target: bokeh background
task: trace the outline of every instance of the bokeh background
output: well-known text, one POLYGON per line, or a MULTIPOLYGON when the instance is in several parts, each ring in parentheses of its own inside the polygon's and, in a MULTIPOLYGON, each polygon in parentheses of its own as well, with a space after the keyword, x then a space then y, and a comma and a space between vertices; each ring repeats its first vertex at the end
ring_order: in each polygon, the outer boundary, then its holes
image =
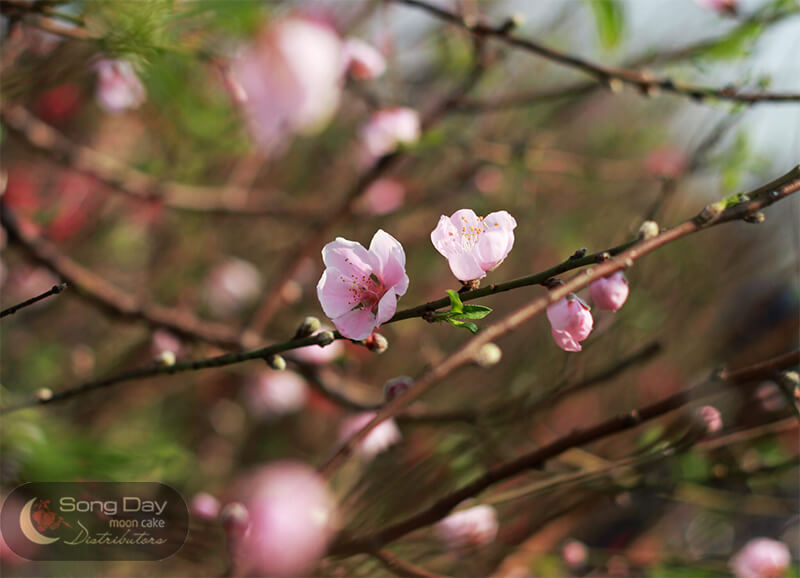
MULTIPOLYGON (((318 247, 287 275, 286 257, 325 220, 364 170, 358 144, 359 131, 374 110, 395 105, 430 111, 469 75, 476 49, 469 35, 407 5, 369 0, 268 3, 232 1, 58 2, 54 7, 92 33, 90 41, 45 33, 35 13, 3 19, 2 84, 3 206, 68 257, 138 300, 237 328, 247 327, 265 295, 280 284, 280 306, 262 336, 271 342, 289 339, 305 315, 323 316, 314 289, 323 269, 318 247), (266 152, 256 147, 220 63, 237 55, 266 27, 299 12, 327 20, 343 37, 361 37, 384 54, 388 69, 380 79, 347 82, 332 122, 314 135, 288 138, 281 149, 266 152), (86 147, 148 177, 142 191, 268 209, 232 215, 132 197, 67 155, 30 142, 36 122, 56 130, 73 147, 86 147), (98 55, 132 61, 147 93, 137 109, 110 115, 96 101, 98 55), (23 107, 28 133, 8 121, 11 107, 23 107)), ((776 178, 800 161, 800 107, 797 103, 748 105, 615 90, 592 83, 578 94, 508 104, 508 96, 534 94, 587 83, 587 76, 491 41, 484 47, 485 71, 479 82, 361 198, 330 234, 367 244, 377 229, 387 230, 405 247, 410 285, 400 309, 435 299, 459 285, 428 238, 440 216, 468 206, 480 214, 506 209, 518 220, 514 250, 485 282, 500 282, 549 268, 583 247, 596 252, 629 240, 648 216, 666 226, 688 219, 709 202, 776 178)), ((767 211, 764 224, 733 223, 682 240, 640 260, 629 272, 630 299, 617 314, 596 312, 594 331, 579 354, 556 348, 544 315, 499 342, 503 360, 492 368, 463 368, 416 404, 414 410, 444 414, 433 420, 398 419, 403 440, 371 460, 352 460, 331 482, 347 529, 364 534, 412 513, 496 464, 572 431, 651 402, 704 380, 717 366, 740 367, 798 348, 800 204, 792 197, 767 211)), ((786 542, 798 559, 798 422, 773 383, 734 387, 710 400, 723 414, 724 432, 675 454, 585 479, 568 474, 602 468, 663 441, 691 415, 689 408, 565 455, 480 496, 497 508, 501 529, 495 542, 465 557, 446 551, 429 530, 415 532, 391 547, 401 558, 445 575, 533 575, 719 576, 729 574, 728 560, 750 537, 767 536, 786 542), (590 549, 587 565, 572 570, 562 558, 561 547, 574 538, 590 549)), ((26 481, 151 480, 170 484, 189 499, 201 490, 228 500, 232 481, 251 468, 288 457, 316 465, 328 455, 342 423, 355 412, 319 392, 319 381, 359 404, 380 404, 387 379, 417 375, 469 340, 469 332, 415 318, 380 329, 391 345, 381 356, 347 342, 322 364, 289 365, 290 379, 259 362, 137 381, 87 394, 73 401, 2 416, 2 493, 26 481)), ((487 2, 441 0, 440 7, 494 23, 519 13, 518 33, 600 63, 641 66, 688 83, 790 92, 800 90, 800 6, 794 1, 741 1, 733 15, 690 0, 487 2)), ((212 356, 224 349, 115 314, 70 290, 2 321, 2 396, 5 404, 151 363, 166 349, 182 360, 212 356)), ((159 563, 33 563, 3 552, 3 575, 214 576, 228 568, 220 524, 196 520, 189 541, 175 557, 159 563)), ((2 307, 7 307, 50 288, 60 277, 11 242, 2 250, 2 307)), ((372 557, 323 560, 315 573, 330 576, 389 575, 372 557)), ((528 287, 479 301, 495 311, 479 325, 488 325, 547 291, 528 287)))

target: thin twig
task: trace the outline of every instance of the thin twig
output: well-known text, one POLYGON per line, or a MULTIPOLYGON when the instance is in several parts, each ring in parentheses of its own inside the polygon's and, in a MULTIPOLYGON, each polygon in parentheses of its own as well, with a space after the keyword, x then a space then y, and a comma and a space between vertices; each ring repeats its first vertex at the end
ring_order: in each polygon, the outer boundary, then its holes
POLYGON ((16 305, 0 311, 0 318, 14 314, 19 310, 34 304, 51 296, 59 294, 65 290, 68 286, 67 283, 62 283, 56 285, 47 291, 41 294, 20 303, 16 305))
POLYGON ((800 349, 790 353, 779 356, 737 372, 723 372, 716 375, 717 379, 712 379, 667 397, 650 405, 619 415, 588 428, 578 429, 546 445, 490 469, 473 481, 440 499, 424 510, 368 536, 351 539, 342 539, 334 543, 328 554, 333 555, 350 555, 380 547, 415 530, 437 522, 463 501, 476 496, 491 486, 532 468, 539 467, 548 460, 574 447, 582 446, 631 428, 680 408, 694 400, 718 391, 724 384, 719 376, 726 375, 724 381, 731 383, 744 383, 772 374, 777 369, 784 369, 800 363, 800 349))

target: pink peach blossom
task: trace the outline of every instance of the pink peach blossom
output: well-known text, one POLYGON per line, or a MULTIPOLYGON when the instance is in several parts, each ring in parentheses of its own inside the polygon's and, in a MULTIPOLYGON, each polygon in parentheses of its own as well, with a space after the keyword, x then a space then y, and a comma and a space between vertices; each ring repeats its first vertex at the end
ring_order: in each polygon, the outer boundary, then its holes
POLYGON ((506 211, 493 212, 485 217, 479 217, 470 209, 460 209, 449 217, 442 215, 435 229, 431 234, 431 240, 436 250, 446 258, 455 277, 463 283, 485 277, 487 272, 493 270, 502 263, 512 249, 514 242, 514 230, 517 225, 516 220, 506 211))
POLYGON ((723 422, 719 410, 712 406, 704 406, 697 410, 697 414, 698 418, 704 426, 706 430, 709 434, 718 432, 723 428, 723 422))
POLYGON ((401 145, 411 145, 417 142, 421 133, 421 126, 419 116, 415 110, 404 107, 396 107, 375 112, 367 123, 362 129, 360 135, 362 144, 369 158, 377 158, 393 152, 401 145))
POLYGON ((249 525, 245 534, 235 541, 233 551, 238 575, 251 575, 286 576, 309 575, 320 558, 324 555, 336 525, 336 511, 335 502, 325 482, 311 467, 299 462, 281 461, 264 467, 238 484, 241 499, 249 515, 249 525))
POLYGON ((562 546, 562 557, 565 563, 571 568, 579 568, 585 564, 588 558, 588 550, 585 544, 576 540, 569 540, 562 546))
POLYGON ((381 179, 377 179, 365 192, 362 198, 361 206, 361 210, 367 214, 375 216, 379 216, 388 214, 394 211, 403 205, 405 194, 405 187, 399 182, 393 179, 385 178, 381 179))
POLYGON ((219 514, 220 508, 220 504, 217 498, 206 492, 200 492, 193 497, 191 501, 190 508, 191 514, 196 517, 205 520, 215 520, 219 514))
POLYGON ((598 309, 616 312, 623 306, 629 294, 629 287, 628 282, 623 272, 618 271, 610 276, 592 282, 589 289, 591 297, 595 305, 598 309))
POLYGON ((242 103, 251 132, 257 144, 266 151, 280 150, 291 134, 316 134, 327 125, 339 105, 343 79, 342 74, 343 43, 334 30, 317 19, 287 17, 274 22, 259 35, 254 44, 244 50, 231 64, 230 81, 238 100, 247 95, 242 103))
POLYGON ((97 75, 96 101, 107 112, 116 114, 129 109, 136 109, 145 101, 146 97, 145 89, 137 75, 132 64, 124 60, 117 60, 105 59, 96 63, 95 68, 97 75))
POLYGON ((308 386, 302 377, 292 371, 264 371, 258 375, 247 384, 244 391, 247 407, 256 415, 269 418, 274 418, 301 410, 305 405, 309 396, 308 386))
POLYGON ((558 346, 566 351, 576 352, 582 349, 579 343, 587 338, 593 329, 593 320, 589 306, 574 294, 570 295, 554 303, 547 308, 547 316, 551 324, 552 335, 558 346))
POLYGON ((791 556, 788 548, 784 543, 763 537, 751 540, 731 559, 730 566, 737 578, 778 578, 784 574, 791 562, 791 556))
POLYGON ((494 508, 488 505, 480 505, 453 513, 437 523, 435 527, 435 532, 438 538, 450 549, 460 551, 479 548, 493 542, 497 534, 498 528, 497 514, 494 508))
POLYGON ((343 49, 344 57, 344 62, 347 72, 354 78, 363 80, 376 78, 382 75, 386 69, 386 62, 384 56, 372 45, 358 38, 349 38, 345 40, 343 49))
POLYGON ((259 272, 251 263, 235 257, 230 257, 213 268, 206 279, 205 286, 205 297, 208 304, 213 313, 220 316, 229 316, 236 313, 253 302, 260 295, 262 282, 259 272))
MULTIPOLYGON (((381 453, 400 441, 401 434, 393 419, 383 421, 370 431, 367 435, 359 444, 356 453, 367 460, 374 458, 377 454, 381 453)), ((339 431, 339 442, 344 443, 364 428, 374 418, 376 414, 372 412, 364 412, 346 419, 342 424, 339 431)))
POLYGON ((390 319, 395 314, 398 298, 406 293, 409 281, 405 271, 405 254, 402 246, 394 237, 379 229, 373 237, 368 250, 358 243, 340 237, 323 247, 322 256, 326 268, 317 285, 317 294, 324 312, 333 322, 342 335, 353 340, 367 339, 374 329, 390 319))

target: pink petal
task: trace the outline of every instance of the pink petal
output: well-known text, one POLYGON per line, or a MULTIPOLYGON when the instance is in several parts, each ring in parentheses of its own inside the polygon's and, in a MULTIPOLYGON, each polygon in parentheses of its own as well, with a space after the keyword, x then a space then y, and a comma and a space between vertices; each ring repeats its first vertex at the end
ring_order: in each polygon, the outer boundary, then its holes
POLYGON ((453 255, 461 253, 461 249, 460 234, 449 217, 442 215, 436 227, 431 233, 431 240, 434 246, 439 253, 448 259, 453 255))
POLYGON ((451 221, 456 228, 460 233, 469 232, 470 228, 479 229, 483 229, 483 224, 474 211, 470 209, 459 209, 450 218, 451 221))
POLYGON ((397 306, 397 295, 394 289, 389 289, 381 299, 378 304, 378 311, 376 320, 378 326, 387 321, 395 314, 397 306))
POLYGON ((328 318, 334 318, 342 315, 350 311, 356 304, 353 300, 353 295, 350 289, 350 282, 337 269, 331 268, 327 268, 323 273, 317 285, 317 295, 323 310, 328 318))
POLYGON ((464 282, 482 278, 486 276, 486 274, 477 261, 474 255, 470 253, 463 253, 448 257, 448 263, 455 277, 460 281, 464 282))
POLYGON ((348 277, 357 277, 368 276, 377 269, 377 258, 371 254, 359 243, 339 237, 335 241, 326 244, 322 251, 323 262, 327 268, 337 269, 344 275, 348 277))
POLYGON ((386 288, 393 288, 398 295, 402 295, 406 292, 409 280, 405 272, 406 257, 402 246, 394 237, 382 230, 378 230, 373 237, 370 244, 369 252, 375 256, 378 265, 376 273, 379 278, 386 288))
POLYGON ((567 330, 571 323, 571 312, 566 298, 565 297, 547 307, 546 314, 551 325, 554 330, 559 331, 567 330))
POLYGON ((579 342, 575 340, 571 334, 565 331, 560 331, 553 328, 551 332, 557 346, 566 351, 573 352, 577 352, 583 350, 579 342))
POLYGON ((383 56, 376 48, 364 41, 357 38, 349 38, 345 41, 344 48, 344 52, 347 69, 353 78, 364 79, 372 79, 380 76, 385 72, 386 66, 386 62, 383 56))
POLYGON ((331 319, 336 327, 343 336, 353 340, 362 340, 367 338, 371 334, 378 324, 375 315, 368 309, 360 308, 331 319))

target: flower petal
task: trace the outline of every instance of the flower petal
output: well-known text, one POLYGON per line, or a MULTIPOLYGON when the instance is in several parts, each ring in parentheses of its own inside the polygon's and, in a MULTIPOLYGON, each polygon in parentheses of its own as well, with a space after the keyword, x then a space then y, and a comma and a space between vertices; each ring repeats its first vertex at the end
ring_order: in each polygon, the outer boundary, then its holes
POLYGON ((377 259, 372 255, 359 243, 339 237, 334 241, 326 244, 322 251, 323 261, 326 267, 337 269, 345 276, 358 278, 368 276, 376 270, 377 259))
POLYGON ((361 308, 346 313, 333 319, 332 320, 338 330, 344 337, 354 340, 362 340, 367 338, 373 331, 377 325, 375 315, 369 310, 361 308))
POLYGON ((569 332, 552 329, 551 333, 557 345, 563 350, 571 352, 577 352, 582 350, 580 343, 574 339, 569 332))
POLYGON ((485 277, 486 274, 478 263, 473 254, 469 253, 463 253, 448 257, 448 262, 455 277, 460 281, 465 282, 485 277))
POLYGON ((436 227, 431 233, 431 240, 433 245, 440 254, 449 259, 451 255, 459 254, 462 252, 459 232, 449 217, 442 214, 436 227))
POLYGON ((325 315, 331 318, 340 316, 352 310, 356 304, 351 288, 352 282, 339 271, 333 268, 328 268, 323 273, 317 285, 317 295, 325 315))
POLYGON ((395 314, 397 306, 397 295, 394 289, 389 289, 381 299, 378 304, 378 311, 376 320, 377 326, 386 322, 395 314))
POLYGON ((402 246, 394 237, 382 230, 378 230, 373 237, 368 251, 374 256, 378 266, 376 273, 379 278, 386 288, 393 288, 399 296, 405 294, 408 286, 408 278, 405 272, 406 257, 402 246))

